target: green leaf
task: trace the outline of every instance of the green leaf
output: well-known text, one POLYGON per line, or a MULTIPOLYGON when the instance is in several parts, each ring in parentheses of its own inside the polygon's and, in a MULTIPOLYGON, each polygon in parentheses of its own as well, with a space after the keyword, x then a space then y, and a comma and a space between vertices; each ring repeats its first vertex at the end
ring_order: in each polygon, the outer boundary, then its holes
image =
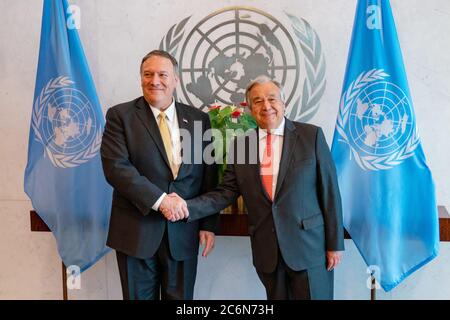
POLYGON ((224 108, 220 111, 221 116, 225 117, 231 115, 233 113, 233 109, 229 106, 228 106, 224 108))
POLYGON ((219 113, 219 109, 217 108, 215 109, 211 109, 208 113, 211 120, 216 117, 217 117, 217 116, 219 113))
POLYGON ((237 118, 233 118, 232 114, 237 108, 233 106, 226 106, 221 109, 219 108, 210 110, 208 113, 211 123, 212 128, 219 129, 220 134, 216 133, 214 136, 214 144, 217 150, 221 147, 223 156, 223 165, 218 165, 219 169, 219 180, 221 180, 226 166, 227 151, 233 138, 244 133, 249 130, 257 127, 256 121, 252 115, 244 112, 237 118))

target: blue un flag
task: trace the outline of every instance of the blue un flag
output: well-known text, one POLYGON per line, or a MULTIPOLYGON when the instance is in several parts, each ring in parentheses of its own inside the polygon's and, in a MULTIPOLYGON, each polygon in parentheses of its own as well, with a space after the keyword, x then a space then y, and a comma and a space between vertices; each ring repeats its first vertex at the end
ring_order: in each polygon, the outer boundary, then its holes
POLYGON ((104 124, 104 119, 94 85, 77 31, 74 27, 70 8, 66 0, 45 0, 44 3, 39 58, 29 140, 28 161, 25 173, 25 191, 30 198, 34 208, 52 231, 56 239, 59 253, 66 266, 78 266, 83 272, 110 250, 106 246, 112 191, 103 174, 99 152, 104 124))
POLYGON ((438 217, 433 180, 422 149, 417 131, 416 121, 390 4, 388 0, 358 0, 352 38, 332 148, 332 153, 336 164, 343 202, 344 224, 368 266, 373 266, 375 277, 385 291, 389 291, 416 270, 437 256, 439 239, 438 217))

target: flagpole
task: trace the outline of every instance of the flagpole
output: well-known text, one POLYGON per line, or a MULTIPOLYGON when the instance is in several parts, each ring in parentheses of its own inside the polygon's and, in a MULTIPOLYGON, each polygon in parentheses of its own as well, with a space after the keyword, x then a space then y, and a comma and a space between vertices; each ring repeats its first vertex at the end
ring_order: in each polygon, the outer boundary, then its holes
POLYGON ((371 276, 371 301, 375 301, 376 299, 376 281, 374 275, 374 271, 372 271, 371 276))
POLYGON ((63 300, 68 300, 67 280, 67 271, 66 267, 62 261, 62 273, 63 291, 63 300))

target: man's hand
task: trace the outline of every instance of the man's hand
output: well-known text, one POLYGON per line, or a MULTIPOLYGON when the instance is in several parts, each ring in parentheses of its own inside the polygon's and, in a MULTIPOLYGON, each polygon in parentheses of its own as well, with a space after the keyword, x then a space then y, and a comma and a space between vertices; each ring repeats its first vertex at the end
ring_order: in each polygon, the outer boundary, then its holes
POLYGON ((199 234, 200 242, 201 245, 204 245, 204 248, 202 254, 203 257, 207 257, 207 256, 214 247, 215 239, 215 234, 212 232, 201 230, 199 234))
POLYGON ((186 202, 180 197, 176 193, 172 193, 165 196, 162 201, 160 205, 159 209, 163 214, 167 220, 174 222, 179 220, 184 219, 189 217, 189 213, 186 202))
POLYGON ((328 251, 326 252, 327 258, 327 270, 330 271, 334 269, 341 261, 342 257, 342 251, 328 251))

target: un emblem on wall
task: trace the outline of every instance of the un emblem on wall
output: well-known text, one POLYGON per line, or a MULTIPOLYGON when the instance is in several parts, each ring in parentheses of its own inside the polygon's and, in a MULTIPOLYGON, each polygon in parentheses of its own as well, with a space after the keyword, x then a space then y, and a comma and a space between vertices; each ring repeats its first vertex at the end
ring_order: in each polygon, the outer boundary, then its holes
POLYGON ((98 123, 90 101, 82 92, 71 86, 75 83, 66 77, 61 77, 50 80, 47 85, 43 88, 40 95, 36 100, 33 109, 33 113, 32 126, 37 139, 43 144, 46 153, 54 166, 62 168, 75 167, 87 162, 97 155, 99 149, 101 144, 102 130, 98 123))
POLYGON ((390 76, 382 70, 372 70, 362 74, 353 82, 342 96, 337 125, 337 130, 349 146, 356 161, 361 168, 370 170, 389 169, 401 163, 407 158, 413 155, 419 141, 415 125, 414 116, 408 97, 400 87, 395 84, 384 80, 390 76))
POLYGON ((325 75, 325 61, 318 35, 306 21, 288 14, 295 36, 293 37, 286 27, 272 16, 260 10, 245 7, 232 7, 220 10, 209 15, 196 24, 181 43, 185 33, 185 27, 190 17, 173 26, 161 41, 160 49, 168 51, 175 57, 181 47, 179 58, 181 90, 177 95, 181 100, 204 110, 215 103, 239 105, 245 98, 245 89, 248 83, 260 75, 265 75, 284 84, 286 96, 287 116, 294 120, 308 121, 317 111, 326 86, 325 75))

